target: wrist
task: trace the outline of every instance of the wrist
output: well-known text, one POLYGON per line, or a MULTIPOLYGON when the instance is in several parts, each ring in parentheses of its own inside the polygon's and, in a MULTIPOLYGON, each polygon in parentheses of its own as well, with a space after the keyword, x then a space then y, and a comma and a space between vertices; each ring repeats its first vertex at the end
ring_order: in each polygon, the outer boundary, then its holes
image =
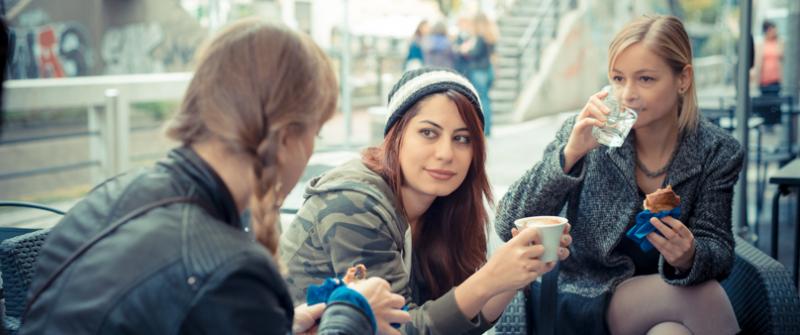
POLYGON ((457 302, 468 317, 474 317, 474 315, 470 315, 473 308, 467 307, 468 306, 476 306, 478 311, 495 293, 491 291, 494 286, 490 284, 491 282, 488 277, 484 267, 468 278, 460 285, 455 288, 455 293, 457 302))

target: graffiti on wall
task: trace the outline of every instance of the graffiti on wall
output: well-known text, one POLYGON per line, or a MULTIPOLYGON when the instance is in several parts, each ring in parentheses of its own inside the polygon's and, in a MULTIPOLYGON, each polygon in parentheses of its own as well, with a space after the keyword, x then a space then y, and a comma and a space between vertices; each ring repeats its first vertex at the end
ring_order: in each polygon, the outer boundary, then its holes
POLYGON ((27 28, 12 27, 12 61, 9 67, 9 77, 14 79, 70 77, 88 75, 93 64, 92 49, 86 31, 80 24, 73 22, 62 22, 27 28))
POLYGON ((110 74, 143 73, 153 73, 173 71, 185 71, 197 45, 180 39, 165 33, 161 25, 155 22, 145 22, 132 24, 107 30, 103 36, 101 53, 105 66, 103 73, 110 74))
MULTIPOLYGON (((136 23, 108 29, 103 33, 99 48, 92 47, 99 42, 91 39, 85 27, 76 22, 39 23, 34 25, 28 20, 24 26, 12 27, 12 58, 8 73, 10 79, 54 78, 109 74, 153 73, 177 71, 187 71, 197 45, 204 35, 200 33, 192 36, 186 36, 176 33, 168 34, 158 22, 136 23), (95 66, 95 59, 103 61, 95 66)), ((35 21, 47 21, 46 17, 35 21)))

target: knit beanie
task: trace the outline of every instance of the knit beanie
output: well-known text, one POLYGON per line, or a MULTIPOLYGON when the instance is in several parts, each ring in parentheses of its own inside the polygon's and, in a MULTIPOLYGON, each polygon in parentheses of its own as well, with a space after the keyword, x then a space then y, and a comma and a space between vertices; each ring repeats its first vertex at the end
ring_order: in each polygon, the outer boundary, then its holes
POLYGON ((397 83, 390 90, 388 98, 388 109, 391 114, 387 121, 384 132, 384 137, 396 122, 400 120, 410 108, 419 101, 432 94, 446 91, 451 89, 465 96, 470 101, 477 112, 482 128, 484 124, 482 108, 476 89, 467 79, 455 71, 444 68, 421 68, 405 72, 397 83))

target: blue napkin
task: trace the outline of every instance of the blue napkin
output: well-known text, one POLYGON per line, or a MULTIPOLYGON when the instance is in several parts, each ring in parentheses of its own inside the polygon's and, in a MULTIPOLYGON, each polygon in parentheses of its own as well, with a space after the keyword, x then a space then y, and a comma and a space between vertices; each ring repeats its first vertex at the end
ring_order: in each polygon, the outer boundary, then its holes
POLYGON ((306 302, 309 306, 320 303, 324 303, 331 304, 337 302, 346 303, 363 311, 370 321, 375 334, 377 334, 377 322, 371 307, 365 297, 358 292, 348 287, 341 279, 335 278, 327 278, 321 285, 310 285, 307 292, 306 302))
POLYGON ((650 222, 651 218, 655 217, 660 219, 667 216, 670 216, 677 219, 681 215, 680 205, 671 210, 667 210, 653 213, 649 210, 645 210, 637 214, 636 219, 636 224, 627 231, 626 236, 639 245, 640 249, 645 252, 651 251, 654 247, 646 237, 649 234, 657 230, 650 222))

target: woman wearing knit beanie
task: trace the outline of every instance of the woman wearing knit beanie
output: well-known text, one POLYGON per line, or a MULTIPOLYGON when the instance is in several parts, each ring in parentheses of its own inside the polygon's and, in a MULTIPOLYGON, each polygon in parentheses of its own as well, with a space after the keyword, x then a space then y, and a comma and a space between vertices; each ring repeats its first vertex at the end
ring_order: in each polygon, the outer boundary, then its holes
MULTIPOLYGON (((517 290, 553 268, 554 262, 545 263, 539 260, 543 250, 536 229, 525 229, 502 246, 487 260, 487 228, 489 221, 484 202, 493 203, 485 170, 486 153, 481 104, 475 89, 466 78, 450 70, 424 68, 406 72, 390 92, 388 106, 392 114, 387 122, 384 141, 380 146, 366 149, 359 160, 351 161, 312 180, 306 190, 306 200, 294 222, 282 237, 280 254, 289 271, 287 283, 295 300, 304 297, 308 286, 331 276, 340 275, 355 263, 364 263, 370 272, 389 281, 393 291, 405 295, 412 321, 401 328, 403 334, 478 334, 490 328, 499 317, 517 290)), ((566 228, 558 254, 562 260, 569 255, 567 247, 571 241, 566 228)))

